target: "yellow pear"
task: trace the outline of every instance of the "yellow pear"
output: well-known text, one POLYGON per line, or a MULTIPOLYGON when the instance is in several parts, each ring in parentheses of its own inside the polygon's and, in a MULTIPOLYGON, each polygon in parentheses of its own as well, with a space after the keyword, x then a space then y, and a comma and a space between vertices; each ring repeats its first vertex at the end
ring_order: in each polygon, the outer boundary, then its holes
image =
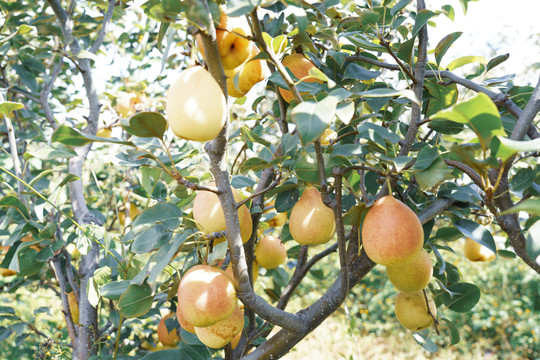
MULTIPOLYGON (((302 54, 297 53, 293 53, 284 57, 282 61, 283 66, 284 66, 290 70, 296 78, 301 79, 305 82, 316 82, 320 83, 323 82, 319 79, 314 77, 309 77, 309 71, 312 69, 316 69, 316 66, 308 59, 302 54)), ((291 91, 279 87, 279 91, 284 100, 289 103, 294 97, 291 91)), ((302 92, 301 95, 305 95, 302 92)))
POLYGON ((169 333, 165 321, 173 315, 173 313, 169 313, 159 321, 157 329, 157 333, 158 339, 163 345, 169 346, 173 346, 177 344, 180 340, 177 333, 176 328, 172 329, 169 333))
POLYGON ((287 252, 283 244, 280 239, 270 235, 268 235, 261 238, 257 243, 254 250, 255 256, 259 265, 267 269, 272 269, 277 267, 285 262, 287 257, 287 252))
POLYGON ((221 131, 225 123, 227 109, 226 98, 217 82, 208 71, 201 66, 194 66, 188 68, 181 72, 179 76, 168 89, 166 107, 167 121, 173 133, 182 138, 202 142, 211 140, 217 136, 221 131))
POLYGON ((107 128, 102 128, 97 131, 96 136, 104 138, 110 138, 112 134, 112 133, 111 129, 107 128))
POLYGON ((333 130, 329 128, 324 131, 325 132, 321 135, 320 140, 321 146, 329 146, 331 142, 337 138, 337 133, 333 130))
POLYGON ((117 100, 116 110, 121 118, 127 118, 137 112, 145 111, 147 101, 145 96, 141 94, 129 93, 121 93, 117 100))
MULTIPOLYGON (((434 321, 431 315, 429 314, 424 293, 422 290, 409 293, 399 293, 395 300, 395 313, 398 320, 406 329, 413 331, 421 331, 431 326, 434 321)), ((428 296, 429 309, 432 315, 436 317, 436 307, 434 302, 428 296)))
POLYGON ((465 257, 469 260, 475 262, 486 262, 494 260, 496 258, 496 254, 488 248, 484 246, 469 238, 466 238, 463 249, 465 257))
POLYGON ((229 317, 235 309, 237 300, 235 289, 230 279, 226 276, 222 270, 208 265, 196 265, 187 271, 180 282, 178 289, 178 304, 179 310, 187 322, 197 327, 205 327, 216 323, 229 317))
MULTIPOLYGON (((231 18, 222 12, 220 20, 220 24, 216 27, 216 42, 224 70, 234 69, 244 63, 249 57, 252 52, 254 45, 252 41, 247 38, 251 35, 251 30, 244 18, 231 18)), ((197 35, 196 40, 200 53, 205 57, 204 49, 200 35, 197 35)))
POLYGON ((232 314, 227 318, 207 327, 195 327, 195 332, 200 341, 207 346, 211 348, 218 349, 229 343, 237 334, 241 332, 244 326, 244 317, 240 307, 236 306, 232 314))
POLYGON ((423 247, 424 237, 422 225, 417 216, 409 207, 402 202, 389 195, 377 200, 369 210, 363 222, 362 229, 362 244, 368 257, 376 263, 387 266, 396 266, 405 264, 413 260, 418 254, 423 247))
MULTIPOLYGON (((198 191, 193 203, 193 217, 199 229, 207 234, 226 230, 225 217, 218 197, 215 193, 208 191, 198 191)), ((248 241, 252 232, 252 221, 250 211, 244 203, 238 210, 238 215, 240 224, 241 238, 244 243, 248 241)), ((233 188, 232 190, 235 201, 239 203, 242 199, 240 194, 233 188)), ((216 244, 225 240, 223 237, 215 241, 216 244)), ((215 183, 211 182, 206 187, 215 187, 215 183)))
POLYGON ((412 292, 424 289, 428 284, 431 279, 433 271, 433 266, 431 258, 426 250, 422 249, 416 258, 409 262, 403 265, 393 266, 386 266, 386 272, 388 277, 392 284, 401 292, 412 292))
POLYGON ((292 209, 289 220, 289 229, 293 239, 302 245, 315 245, 324 244, 331 240, 336 229, 333 210, 327 207, 323 202, 320 192, 314 187, 307 187, 302 194, 298 201, 292 209))
POLYGON ((230 70, 226 70, 225 73, 227 76, 227 88, 229 96, 238 98, 246 95, 253 86, 259 82, 267 78, 270 74, 268 67, 265 60, 259 59, 251 60, 260 53, 259 49, 254 46, 248 61, 236 68, 230 70))
POLYGON ((176 312, 177 316, 177 320, 180 325, 182 329, 193 334, 195 334, 194 326, 187 321, 182 314, 179 306, 178 305, 176 312))

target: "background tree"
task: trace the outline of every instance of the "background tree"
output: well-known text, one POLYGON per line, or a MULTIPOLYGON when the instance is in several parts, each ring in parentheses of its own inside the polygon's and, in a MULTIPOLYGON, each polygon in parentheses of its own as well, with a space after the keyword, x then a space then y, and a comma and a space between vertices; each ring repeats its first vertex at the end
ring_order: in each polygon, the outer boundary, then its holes
MULTIPOLYGON (((461 281, 457 267, 444 260, 458 238, 467 237, 503 257, 517 256, 538 274, 539 195, 538 132, 534 120, 540 108, 540 86, 514 86, 511 75, 491 79, 488 72, 509 58, 503 54, 488 60, 468 56, 448 61, 443 57, 460 33, 428 41, 429 26, 455 10, 449 5, 427 10, 423 1, 327 1, 322 3, 230 1, 222 10, 230 17, 244 17, 248 28, 225 27, 218 3, 203 1, 147 1, 137 8, 130 1, 70 2, 51 1, 0 1, 4 19, 0 34, 3 131, 1 165, 0 235, 5 251, 0 267, 17 273, 7 287, 11 291, 34 283, 53 289, 60 297, 74 359, 139 357, 145 337, 132 331, 134 325, 163 308, 175 313, 180 277, 196 264, 231 265, 236 294, 244 308, 245 326, 237 346, 225 345, 224 358, 267 359, 281 357, 339 308, 353 288, 376 267, 362 247, 362 222, 374 202, 390 193, 418 215, 424 236, 423 247, 434 262, 433 277, 422 296, 433 299, 438 311, 428 311, 434 325, 416 335, 425 348, 432 345, 431 337, 445 337, 454 344, 460 333, 444 313, 470 311, 481 297, 478 286, 461 281), (203 144, 177 137, 167 130, 164 93, 183 68, 199 64, 206 67, 225 95, 232 86, 248 97, 229 98, 223 128, 214 139, 203 144), (289 225, 271 227, 271 219, 292 210, 312 184, 321 195, 321 209, 332 210, 336 236, 324 248, 295 244, 289 225), (236 35, 246 46, 257 47, 260 53, 247 52, 251 59, 266 61, 272 73, 260 86, 245 90, 240 72, 228 73, 229 59, 224 59, 223 36, 236 35), (298 312, 286 311, 287 305, 315 263, 337 251, 340 271, 319 299, 298 312), (280 237, 294 270, 289 273, 280 267, 264 272, 273 279, 273 287, 258 295, 253 287, 255 248, 265 234, 280 237), (200 193, 215 193, 223 210, 226 229, 207 232, 192 212, 194 198, 200 193), (241 211, 245 204, 251 215, 251 236, 243 243, 241 211), (298 75, 285 56, 308 58, 307 74, 298 75), (107 72, 121 73, 103 88, 98 79, 107 72), (500 232, 508 240, 497 248, 491 232, 500 232), (334 131, 333 140, 321 138, 329 128, 334 131)), ((173 316, 165 322, 167 333, 177 327, 181 342, 173 348, 150 354, 145 358, 207 358, 223 356, 180 327, 173 316)), ((3 333, 24 335, 14 317, 3 333)), ((313 226, 313 237, 324 231, 313 226)), ((26 330, 41 333, 29 324, 26 330)))

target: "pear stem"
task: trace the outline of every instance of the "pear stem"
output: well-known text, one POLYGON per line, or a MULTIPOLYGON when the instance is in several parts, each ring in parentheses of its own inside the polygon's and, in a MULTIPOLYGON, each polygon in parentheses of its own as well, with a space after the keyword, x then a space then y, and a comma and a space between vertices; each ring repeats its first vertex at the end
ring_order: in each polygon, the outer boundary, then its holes
POLYGON ((388 189, 389 194, 391 197, 392 193, 392 186, 390 181, 390 177, 388 175, 386 178, 386 182, 388 189))
POLYGON ((435 316, 432 313, 429 306, 429 303, 425 289, 422 290, 424 297, 428 313, 432 318, 434 321, 434 327, 437 334, 438 335, 440 335, 440 330, 439 332, 438 325, 439 323, 435 316))

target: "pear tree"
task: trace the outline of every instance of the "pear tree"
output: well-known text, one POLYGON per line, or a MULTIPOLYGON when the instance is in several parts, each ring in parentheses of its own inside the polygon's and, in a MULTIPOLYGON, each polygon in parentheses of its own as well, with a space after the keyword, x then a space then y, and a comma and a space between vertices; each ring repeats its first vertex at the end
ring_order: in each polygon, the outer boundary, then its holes
POLYGON ((20 343, 37 338, 39 356, 50 353, 51 344, 64 344, 63 350, 71 359, 280 359, 349 300, 362 280, 381 275, 373 269, 383 266, 396 289, 392 304, 396 317, 389 318, 430 351, 460 342, 459 330, 447 314, 472 312, 482 296, 479 286, 463 279, 449 255, 466 243, 466 252, 472 261, 522 261, 535 275, 540 273, 540 135, 539 131, 540 77, 518 86, 515 75, 501 72, 509 55, 452 57, 452 45, 460 41, 461 31, 437 38, 429 34, 441 19, 467 12, 470 0, 460 0, 461 10, 443 1, 429 8, 424 0, 308 1, 283 0, 18 1, 0 0, 0 141, 0 287, 8 293, 39 288, 56 293, 58 306, 50 309, 63 318, 63 328, 39 328, 32 322, 23 321, 12 304, 3 304, 0 340, 20 343), (331 258, 334 267, 325 272, 329 285, 320 286, 318 298, 293 311, 289 303, 300 296, 322 260, 331 258))

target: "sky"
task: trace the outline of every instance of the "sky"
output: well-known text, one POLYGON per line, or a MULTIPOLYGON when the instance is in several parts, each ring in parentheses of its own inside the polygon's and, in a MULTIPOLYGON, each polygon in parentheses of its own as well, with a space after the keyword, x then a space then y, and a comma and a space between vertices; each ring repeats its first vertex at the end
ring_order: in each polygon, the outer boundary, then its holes
POLYGON ((493 73, 499 76, 504 73, 514 73, 518 75, 515 82, 519 85, 524 85, 528 83, 535 84, 540 72, 540 68, 530 69, 526 76, 522 74, 534 63, 540 64, 540 0, 481 0, 469 3, 467 14, 463 14, 462 8, 458 0, 426 0, 426 8, 433 10, 439 10, 443 5, 448 4, 453 6, 455 11, 455 18, 454 23, 444 15, 440 15, 436 18, 437 27, 427 29, 431 49, 446 35, 461 30, 463 33, 446 54, 442 62, 443 66, 454 58, 467 55, 480 55, 486 57, 488 60, 494 56, 509 53, 511 57, 493 73))

